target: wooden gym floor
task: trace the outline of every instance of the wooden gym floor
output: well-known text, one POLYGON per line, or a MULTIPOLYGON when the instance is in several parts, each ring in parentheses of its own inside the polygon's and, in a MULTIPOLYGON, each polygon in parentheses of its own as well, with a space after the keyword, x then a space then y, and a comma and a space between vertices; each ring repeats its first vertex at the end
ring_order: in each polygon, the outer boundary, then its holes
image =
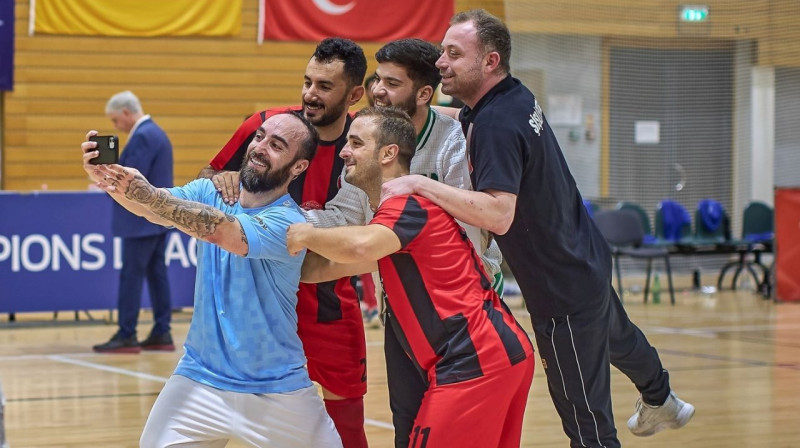
MULTIPOLYGON (((749 291, 726 291, 710 295, 679 291, 676 304, 641 304, 641 295, 627 294, 626 309, 657 349, 670 372, 673 389, 698 409, 692 422, 682 430, 669 430, 647 439, 634 438, 624 426, 632 411, 638 393, 625 376, 612 368, 612 382, 615 416, 622 445, 641 447, 794 447, 800 445, 800 317, 800 304, 772 303, 749 291)), ((182 353, 143 353, 139 355, 104 355, 91 353, 91 345, 106 341, 115 330, 115 325, 73 325, 71 313, 61 313, 58 325, 40 325, 34 321, 48 320, 51 315, 20 315, 16 324, 4 324, 0 329, 0 381, 6 396, 5 419, 6 431, 11 447, 137 447, 141 429, 156 397, 182 353)), ((369 390, 366 397, 367 435, 372 448, 391 448, 392 435, 385 383, 381 329, 367 329, 369 390)), ((541 365, 538 361, 525 419, 523 447, 568 447, 549 396, 541 365)), ((178 344, 184 340, 191 312, 176 314, 172 332, 178 344)), ((518 296, 507 299, 525 328, 531 324, 518 296)), ((140 330, 141 338, 149 331, 149 314, 143 314, 140 330)), ((94 317, 106 317, 108 313, 96 312, 94 317)), ((230 447, 245 446, 231 441, 230 447)))

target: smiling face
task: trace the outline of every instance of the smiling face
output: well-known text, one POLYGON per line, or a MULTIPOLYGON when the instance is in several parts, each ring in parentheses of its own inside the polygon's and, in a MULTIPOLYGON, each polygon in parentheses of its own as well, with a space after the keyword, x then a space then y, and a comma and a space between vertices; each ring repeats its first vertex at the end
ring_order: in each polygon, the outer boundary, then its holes
POLYGON ((469 104, 479 92, 484 79, 485 52, 479 41, 473 22, 467 21, 450 26, 442 42, 442 53, 436 64, 442 76, 441 84, 443 93, 453 96, 469 104))
POLYGON ((253 193, 265 192, 285 186, 307 166, 308 160, 299 160, 300 142, 307 138, 308 131, 300 120, 290 114, 278 114, 267 119, 258 129, 248 148, 243 165, 240 171, 240 178, 244 189, 253 193))
POLYGON ((344 62, 337 60, 327 63, 322 63, 313 58, 309 62, 306 69, 302 91, 302 103, 303 111, 307 119, 316 127, 324 127, 332 124, 345 115, 348 108, 348 96, 350 89, 346 80, 344 62))
POLYGON ((340 153, 345 162, 345 180, 353 185, 365 191, 376 184, 380 185, 381 180, 380 149, 375 137, 376 131, 376 125, 371 117, 357 117, 351 124, 348 132, 347 143, 340 153))
MULTIPOLYGON (((407 113, 411 118, 417 113, 417 108, 420 106, 417 101, 417 90, 412 79, 408 75, 407 70, 401 65, 391 62, 381 62, 376 70, 377 79, 373 86, 373 93, 376 106, 383 107, 394 106, 407 113)), ((426 103, 422 102, 423 107, 426 103)))

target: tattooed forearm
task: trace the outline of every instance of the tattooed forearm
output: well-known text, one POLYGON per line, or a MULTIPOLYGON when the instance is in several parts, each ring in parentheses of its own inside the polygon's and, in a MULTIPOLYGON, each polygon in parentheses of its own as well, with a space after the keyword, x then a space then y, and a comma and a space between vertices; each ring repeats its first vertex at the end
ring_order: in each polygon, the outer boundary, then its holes
POLYGON ((218 225, 224 221, 225 215, 220 211, 210 206, 193 202, 183 200, 173 197, 164 191, 160 191, 156 194, 167 196, 164 200, 163 206, 151 208, 153 212, 195 235, 199 238, 204 239, 214 233, 218 225))
POLYGON ((156 198, 156 193, 158 190, 147 181, 142 175, 137 175, 125 191, 125 197, 133 201, 146 205, 152 203, 156 198))
POLYGON ((223 212, 210 206, 177 198, 163 190, 158 189, 151 185, 141 175, 137 175, 125 191, 125 197, 130 200, 145 205, 154 214, 174 224, 191 235, 204 239, 215 232, 218 225, 223 222, 226 216, 223 212))

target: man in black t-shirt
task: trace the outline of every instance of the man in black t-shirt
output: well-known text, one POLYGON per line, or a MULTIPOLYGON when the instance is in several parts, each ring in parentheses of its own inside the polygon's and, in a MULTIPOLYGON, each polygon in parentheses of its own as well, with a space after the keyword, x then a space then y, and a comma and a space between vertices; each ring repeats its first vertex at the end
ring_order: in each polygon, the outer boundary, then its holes
POLYGON ((663 369, 658 355, 639 328, 630 321, 611 284, 611 259, 609 247, 587 213, 567 163, 534 95, 510 74, 511 33, 500 20, 479 9, 455 15, 442 43, 443 52, 437 64, 442 75, 442 92, 460 99, 465 105, 459 115, 467 140, 474 191, 459 190, 420 176, 405 176, 383 185, 383 199, 400 194, 417 194, 427 197, 461 221, 492 231, 527 303, 552 399, 573 446, 619 447, 611 406, 609 361, 631 379, 642 395, 635 412, 628 422, 629 429, 637 436, 648 436, 664 429, 684 426, 694 414, 694 406, 678 399, 670 389, 668 372, 663 369))

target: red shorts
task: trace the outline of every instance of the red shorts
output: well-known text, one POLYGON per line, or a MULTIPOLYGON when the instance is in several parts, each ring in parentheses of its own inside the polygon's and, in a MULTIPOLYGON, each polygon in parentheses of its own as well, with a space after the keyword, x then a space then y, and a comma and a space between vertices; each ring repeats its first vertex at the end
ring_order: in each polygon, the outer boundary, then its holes
POLYGON ((520 447, 523 418, 534 371, 534 358, 532 354, 523 361, 506 369, 474 379, 452 384, 431 387, 425 394, 410 436, 409 448, 455 447, 470 446, 481 447, 516 448, 520 447))
POLYGON ((302 342, 307 361, 310 378, 332 393, 347 398, 359 398, 366 394, 366 346, 363 322, 357 294, 349 278, 333 282, 314 284, 301 283, 298 293, 298 334, 302 342))

